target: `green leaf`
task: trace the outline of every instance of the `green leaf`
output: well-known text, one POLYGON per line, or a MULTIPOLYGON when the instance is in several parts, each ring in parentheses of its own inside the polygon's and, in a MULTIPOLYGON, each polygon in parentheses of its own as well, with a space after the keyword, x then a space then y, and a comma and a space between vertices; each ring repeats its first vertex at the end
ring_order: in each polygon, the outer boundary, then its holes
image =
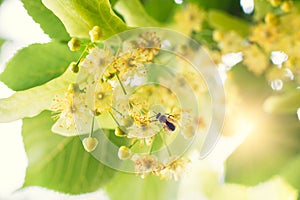
POLYGON ((145 10, 143 6, 140 2, 139 0, 129 0, 131 1, 123 0, 119 0, 116 4, 114 8, 123 16, 128 26, 144 27, 148 27, 150 26, 155 27, 162 26, 162 25, 150 16, 148 14, 145 10))
POLYGON ((298 90, 293 90, 289 92, 281 94, 282 95, 271 96, 265 100, 264 105, 264 110, 267 112, 275 114, 295 114, 296 116, 297 109, 300 108, 300 91, 298 90))
POLYGON ((66 31, 66 30, 61 21, 48 9, 43 5, 41 0, 22 0, 23 4, 26 9, 28 13, 34 20, 35 21, 40 24, 41 27, 44 31, 50 37, 54 39, 65 40, 69 40, 70 37, 66 31))
POLYGON ((240 18, 236 17, 222 11, 218 10, 210 10, 208 13, 208 20, 210 24, 213 28, 221 30, 226 32, 227 31, 233 30, 235 31, 242 36, 248 36, 249 28, 249 27, 248 23, 240 18))
POLYGON ((147 13, 156 20, 160 22, 164 23, 172 19, 176 6, 174 0, 164 0, 162 4, 162 1, 160 0, 142 0, 143 6, 147 13))
POLYGON ((40 186, 61 192, 73 194, 78 194, 95 191, 106 184, 114 175, 115 171, 105 166, 84 150, 81 140, 77 137, 63 137, 55 134, 50 131, 53 122, 49 111, 45 111, 38 116, 31 118, 25 118, 23 121, 23 127, 22 132, 24 140, 25 149, 28 157, 28 167, 26 173, 25 181, 23 187, 32 186, 40 186))
POLYGON ((82 37, 86 38, 89 36, 88 33, 92 28, 94 26, 98 25, 103 32, 103 39, 107 38, 115 34, 126 30, 127 28, 126 24, 114 13, 110 5, 109 0, 91 0, 87 1, 75 0, 42 0, 45 6, 54 12, 61 20, 65 26, 69 34, 73 37, 82 37))
POLYGON ((194 3, 198 4, 198 6, 203 8, 206 9, 214 9, 223 10, 229 13, 240 15, 243 12, 240 6, 240 0, 223 0, 221 4, 219 0, 190 0, 188 1, 194 3))
POLYGON ((75 74, 68 69, 63 75, 41 86, 35 87, 25 91, 20 91, 5 99, 0 99, 0 122, 8 122, 23 118, 24 117, 30 117, 34 116, 38 114, 42 111, 50 108, 53 99, 55 95, 62 96, 68 88, 69 83, 75 80, 75 74))
POLYGON ((177 193, 178 183, 173 181, 165 181, 161 180, 157 177, 151 176, 153 175, 148 176, 144 179, 134 174, 118 173, 112 181, 107 185, 106 190, 111 200, 120 200, 118 199, 127 200, 157 200, 176 199, 177 193))
POLYGON ((300 173, 299 169, 300 165, 300 155, 298 155, 290 160, 285 167, 281 170, 280 175, 286 180, 295 188, 299 190, 300 190, 300 181, 299 179, 300 173))
POLYGON ((66 69, 72 61, 76 60, 79 56, 79 52, 71 52, 66 44, 58 42, 53 42, 45 44, 34 44, 27 47, 21 50, 8 62, 6 67, 4 71, 0 76, 0 80, 4 82, 8 87, 16 91, 25 90, 36 86, 41 85, 61 75, 66 69))

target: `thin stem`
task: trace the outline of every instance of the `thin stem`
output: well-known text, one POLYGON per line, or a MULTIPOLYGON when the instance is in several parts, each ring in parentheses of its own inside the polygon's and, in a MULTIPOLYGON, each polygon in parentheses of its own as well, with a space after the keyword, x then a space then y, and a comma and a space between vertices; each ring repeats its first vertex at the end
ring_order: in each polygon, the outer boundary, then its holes
POLYGON ((118 73, 116 73, 116 76, 118 80, 125 95, 127 95, 125 88, 123 84, 118 75, 118 73))
POLYGON ((79 65, 79 63, 82 58, 87 50, 89 46, 89 44, 87 45, 86 46, 84 50, 81 54, 79 58, 76 63, 76 65, 79 65))
POLYGON ((131 145, 130 144, 128 148, 131 149, 138 141, 139 140, 134 140, 134 141, 131 145))
POLYGON ((93 132, 94 132, 94 124, 95 116, 93 116, 92 121, 91 130, 89 136, 90 137, 91 137, 93 132))
POLYGON ((115 108, 113 106, 109 105, 111 108, 123 117, 125 116, 119 111, 115 108))
POLYGON ((109 113, 113 119, 120 128, 121 125, 119 123, 110 111, 109 112, 109 113))

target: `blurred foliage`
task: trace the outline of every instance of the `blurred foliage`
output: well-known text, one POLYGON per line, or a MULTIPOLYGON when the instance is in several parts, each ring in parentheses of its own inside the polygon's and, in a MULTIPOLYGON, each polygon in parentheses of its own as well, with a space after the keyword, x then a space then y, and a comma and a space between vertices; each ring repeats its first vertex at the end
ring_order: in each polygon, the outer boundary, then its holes
POLYGON ((119 200, 121 196, 123 200, 138 200, 142 199, 146 200, 150 200, 157 199, 155 200, 176 199, 177 194, 175 192, 178 187, 178 183, 171 181, 163 181, 158 178, 151 175, 143 179, 142 179, 134 174, 126 173, 122 172, 117 174, 111 182, 105 188, 111 200, 119 200))

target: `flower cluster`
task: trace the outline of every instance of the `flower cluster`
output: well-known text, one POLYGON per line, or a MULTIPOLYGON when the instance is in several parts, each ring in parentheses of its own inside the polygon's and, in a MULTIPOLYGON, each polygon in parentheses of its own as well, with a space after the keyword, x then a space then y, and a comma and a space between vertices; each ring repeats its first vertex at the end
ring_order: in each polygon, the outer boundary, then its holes
POLYGON ((171 157, 168 159, 163 163, 158 161, 158 160, 155 156, 147 154, 143 155, 134 154, 131 158, 132 161, 134 161, 135 172, 141 176, 143 178, 145 178, 147 174, 152 174, 156 176, 158 176, 162 179, 167 180, 173 179, 177 181, 187 170, 191 161, 186 157, 171 157))
MULTIPOLYGON (((260 75, 265 74, 267 79, 272 87, 274 81, 279 81, 281 82, 294 80, 298 85, 300 82, 299 74, 300 58, 298 52, 300 48, 299 37, 299 31, 297 28, 300 24, 299 11, 292 5, 292 1, 269 0, 270 4, 275 7, 279 7, 281 11, 266 13, 264 20, 259 20, 250 27, 250 33, 248 38, 244 38, 235 32, 227 32, 227 33, 216 30, 214 34, 214 38, 218 43, 221 55, 234 52, 243 52, 243 62, 251 72, 259 76, 260 75)), ((275 88, 276 91, 279 88, 275 88)))
POLYGON ((200 31, 202 28, 202 23, 206 17, 205 12, 198 7, 197 5, 193 4, 186 4, 188 5, 182 9, 184 10, 179 10, 175 13, 174 20, 176 24, 175 28, 180 31, 186 34, 190 34, 193 31, 200 31))
MULTIPOLYGON (((73 72, 78 73, 76 83, 72 84, 63 98, 55 97, 52 110, 60 114, 57 115, 59 126, 67 130, 72 126, 80 134, 89 134, 89 136, 83 139, 83 146, 89 152, 96 152, 97 146, 102 144, 93 131, 101 127, 101 116, 109 118, 113 125, 115 135, 127 141, 132 145, 124 145, 120 147, 117 155, 120 160, 127 160, 131 162, 136 173, 144 177, 149 173, 159 176, 164 179, 178 179, 185 170, 185 165, 189 163, 189 159, 173 155, 167 147, 178 134, 187 139, 192 139, 196 130, 196 121, 190 110, 182 108, 178 95, 188 96, 188 93, 184 93, 187 80, 195 81, 189 86, 194 92, 199 93, 205 91, 205 82, 199 82, 199 77, 184 65, 176 71, 182 75, 176 76, 172 81, 162 73, 157 73, 156 69, 168 71, 162 66, 156 67, 156 61, 161 51, 161 40, 155 32, 146 32, 133 39, 122 41, 119 45, 97 42, 100 36, 95 28, 90 32, 92 42, 87 45, 81 57, 77 63, 72 63, 73 72), (166 162, 160 161, 154 152, 163 148, 167 148, 169 157, 166 162), (86 125, 91 125, 90 130, 77 128, 82 123, 82 119, 86 125)), ((79 49, 80 42, 72 38, 69 44, 71 50, 79 49)))

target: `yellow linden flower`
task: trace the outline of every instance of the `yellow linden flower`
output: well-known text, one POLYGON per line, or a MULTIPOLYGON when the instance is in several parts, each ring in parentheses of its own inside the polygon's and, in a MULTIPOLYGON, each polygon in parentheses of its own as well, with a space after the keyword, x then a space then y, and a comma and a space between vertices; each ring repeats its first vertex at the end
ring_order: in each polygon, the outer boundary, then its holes
POLYGON ((79 90, 78 85, 74 84, 70 84, 68 89, 66 93, 65 94, 64 98, 55 97, 53 101, 53 103, 51 107, 51 110, 58 113, 58 114, 53 117, 54 119, 61 118, 62 120, 61 124, 59 126, 63 128, 69 129, 72 125, 76 127, 76 123, 75 119, 85 123, 87 123, 88 119, 86 119, 86 113, 87 111, 84 105, 85 100, 84 95, 80 94, 79 90))
POLYGON ((251 42, 255 42, 257 43, 268 52, 272 50, 272 46, 280 37, 280 35, 279 28, 274 26, 269 26, 264 23, 259 23, 259 24, 253 27, 252 26, 251 36, 250 34, 249 39, 251 42))
POLYGON ((131 79, 135 76, 142 77, 146 77, 147 71, 143 64, 147 62, 147 59, 142 52, 141 49, 134 49, 136 50, 132 50, 125 52, 124 52, 117 56, 113 61, 111 65, 117 72, 118 76, 120 77, 121 81, 125 82, 131 79))
POLYGON ((228 53, 241 51, 243 49, 243 45, 244 39, 239 35, 236 32, 232 31, 227 32, 229 33, 225 33, 223 38, 218 44, 218 45, 222 52, 222 54, 226 54, 228 53))
POLYGON ((136 92, 136 93, 131 95, 129 99, 129 102, 130 110, 128 111, 130 115, 134 118, 135 122, 141 124, 147 124, 149 121, 146 116, 149 111, 150 106, 149 103, 149 98, 145 97, 141 95, 136 92))
POLYGON ((147 32, 145 33, 140 35, 139 37, 139 41, 138 45, 141 52, 146 58, 147 62, 150 62, 158 53, 161 47, 161 41, 159 37, 157 37, 155 32, 147 32))
POLYGON ((173 177, 176 182, 187 170, 187 168, 190 163, 191 162, 189 158, 185 157, 179 157, 181 158, 175 157, 171 157, 166 163, 163 167, 159 172, 161 179, 171 180, 173 177))
POLYGON ((128 130, 129 131, 127 136, 128 138, 143 139, 151 137, 159 133, 160 129, 160 127, 155 123, 150 123, 148 124, 134 124, 126 130, 128 130))
POLYGON ((144 154, 134 154, 131 158, 131 159, 134 163, 135 172, 140 175, 141 175, 142 178, 145 178, 145 176, 151 173, 155 175, 159 173, 159 172, 162 167, 162 165, 157 159, 154 155, 144 154))
POLYGON ((267 13, 265 17, 265 20, 266 24, 270 25, 274 25, 275 26, 279 25, 280 21, 280 19, 273 13, 267 13))
POLYGON ((99 76, 104 73, 106 66, 112 62, 112 57, 113 59, 111 52, 107 49, 101 49, 97 47, 95 47, 89 50, 89 54, 86 57, 79 65, 86 73, 92 76, 94 76, 94 80, 98 80, 100 78, 99 76))
POLYGON ((142 97, 140 98, 146 99, 148 100, 148 104, 151 105, 161 105, 165 111, 169 110, 173 107, 178 105, 179 103, 177 98, 170 88, 168 88, 161 85, 149 85, 145 86, 142 86, 144 87, 135 93, 142 97))
POLYGON ((246 65, 250 71, 257 75, 260 75, 268 68, 269 64, 269 59, 261 49, 256 45, 250 45, 242 52, 244 53, 244 57, 243 61, 246 65))
POLYGON ((268 71, 266 75, 267 80, 270 82, 277 79, 283 80, 287 80, 290 78, 287 76, 287 72, 286 69, 288 68, 279 68, 275 66, 272 66, 268 71))
POLYGON ((94 102, 95 110, 99 113, 103 113, 101 112, 107 111, 111 109, 112 101, 112 87, 108 82, 104 82, 97 85, 94 92, 94 102))
POLYGON ((280 21, 281 19, 280 29, 282 33, 285 33, 285 37, 290 36, 292 36, 299 39, 300 37, 300 32, 298 27, 300 26, 300 14, 298 10, 294 10, 288 14, 281 16, 280 21))
POLYGON ((215 30, 213 33, 213 39, 218 42, 222 41, 224 38, 224 33, 223 32, 219 30, 215 30))
POLYGON ((196 31, 201 31, 202 27, 202 23, 205 18, 205 13, 204 11, 199 9, 199 7, 195 4, 193 4, 189 3, 184 9, 183 11, 181 10, 175 13, 174 19, 178 30, 181 31, 181 32, 189 35, 193 30, 196 31))

